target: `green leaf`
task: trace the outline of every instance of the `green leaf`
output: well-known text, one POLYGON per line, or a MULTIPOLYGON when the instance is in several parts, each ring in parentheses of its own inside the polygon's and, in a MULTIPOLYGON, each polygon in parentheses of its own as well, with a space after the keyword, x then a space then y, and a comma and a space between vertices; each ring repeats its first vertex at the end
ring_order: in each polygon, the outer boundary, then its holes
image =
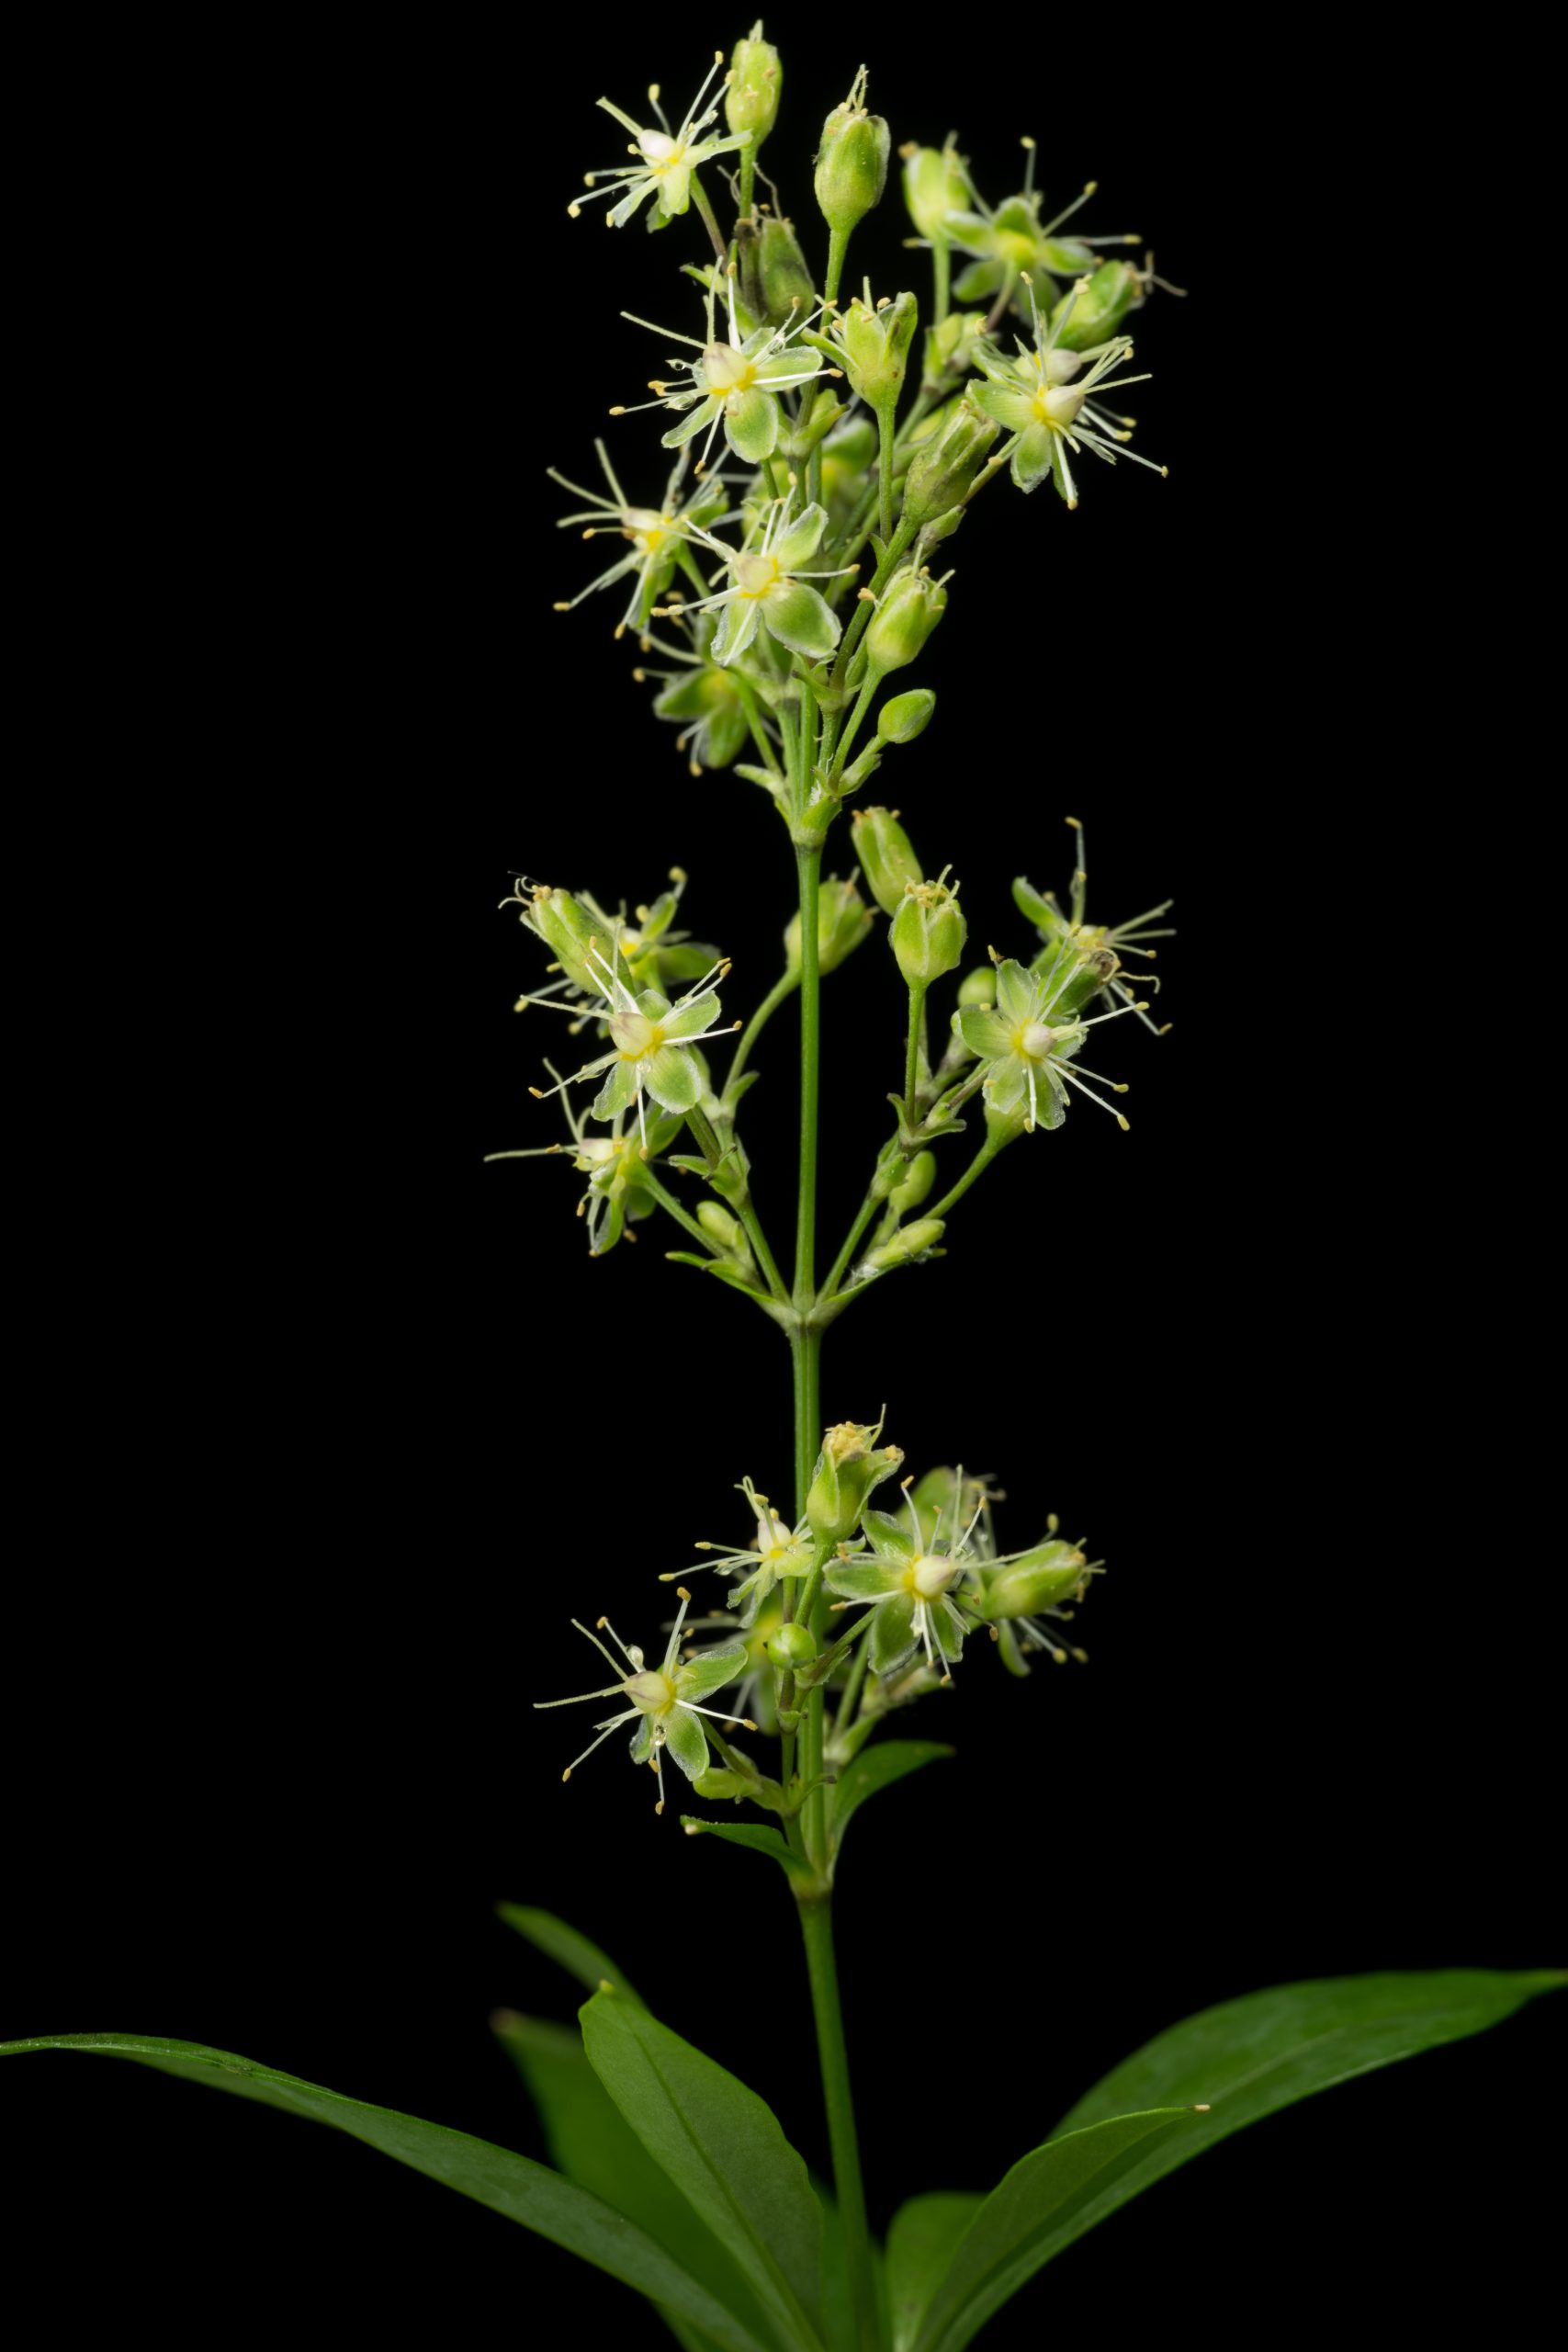
POLYGON ((607 1982, 625 1998, 646 2007, 626 1976, 607 1954, 580 1932, 547 1911, 503 1902, 495 1907, 503 1920, 592 1993, 607 1982))
MULTIPOLYGON (((454 2130, 363 2102, 223 2052, 184 2041, 132 2035, 101 2034, 46 2037, 0 2044, 0 2056, 48 2049, 71 2049, 126 2057, 337 2128, 555 2242, 680 2315, 728 2352, 763 2352, 757 2337, 643 2230, 562 2176, 522 2155, 454 2130)), ((642 2013, 622 1999, 618 2014, 634 2018, 642 2013)), ((92 2150, 83 2148, 84 2167, 91 2170, 92 2150)))
POLYGON ((1457 1970, 1354 1976, 1297 1983, 1251 1994, 1201 2012, 1160 2034, 1104 2077, 1064 2119, 1058 2132, 1072 2132, 1119 2109, 1158 2103, 1205 2103, 1212 2111, 1195 2116, 1190 2128, 1151 2148, 1085 2209, 1071 2234, 1078 2234, 1178 2165, 1264 2115, 1348 2078, 1486 2029, 1540 1994, 1568 1983, 1565 1973, 1457 1970))
POLYGON ((822 1889, 817 1873, 808 1862, 794 1852, 779 1830, 762 1825, 717 1823, 696 1816, 682 1815, 682 1824, 688 1836, 710 1836, 765 1855, 776 1861, 792 1880, 820 1893, 822 1889))
POLYGON ((978 2211, 955 2249, 953 2261, 931 2303, 916 2342, 919 2352, 961 2352, 995 2312, 1085 2225, 1077 2219, 1084 2208, 1132 2163, 1140 2142, 1193 2121, 1190 2109, 1172 2108, 1114 2118, 1036 2148, 1013 2166, 978 2211))
POLYGON ((835 1855, 840 1846, 850 1818, 867 1799, 930 1762, 951 1756, 954 1751, 950 1746, 927 1741, 888 1740, 869 1747, 854 1758, 840 1775, 836 1785, 833 1820, 835 1855))
POLYGON ((637 2007, 600 1992, 580 2011, 589 2061, 634 2132, 728 2251, 742 2262, 756 2294, 791 2345, 816 2347, 822 2243, 821 2213, 802 2162, 764 2102, 729 2073, 637 2007))
MULTIPOLYGON (((551 2162, 566 2177, 620 2212, 664 2248, 728 2310, 741 2317, 753 2333, 766 2339, 770 2332, 749 2288, 732 2260, 629 2129, 588 2062, 579 2029, 502 2012, 491 2018, 492 2029, 520 2073, 540 2117, 551 2162)), ((688 2337, 671 2317, 678 2335, 688 2337)))
POLYGON ((888 2234, 886 2257, 894 2352, 910 2352, 928 2308, 949 2267, 956 2246, 986 2200, 975 2193, 931 2193, 908 2200, 896 2212, 888 2234))

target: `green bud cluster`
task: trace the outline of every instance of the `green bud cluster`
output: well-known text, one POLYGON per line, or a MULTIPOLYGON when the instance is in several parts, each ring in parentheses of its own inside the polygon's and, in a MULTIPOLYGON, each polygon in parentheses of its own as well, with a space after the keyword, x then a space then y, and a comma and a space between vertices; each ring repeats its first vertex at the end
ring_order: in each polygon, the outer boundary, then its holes
POLYGON ((968 930, 957 902, 956 891, 940 879, 909 883, 892 920, 891 943, 901 973, 909 988, 923 989, 957 967, 962 960, 968 930))
POLYGON ((876 412, 896 402, 904 381, 907 357, 918 323, 918 305, 913 293, 900 292, 894 300, 886 297, 873 308, 857 298, 834 323, 833 347, 841 358, 851 388, 876 412))
POLYGON ((966 500, 1000 427, 981 414, 965 400, 956 402, 939 438, 922 444, 912 458, 905 482, 904 511, 907 520, 923 527, 936 521, 966 500))
POLYGON ((909 216, 922 238, 934 239, 946 234, 953 218, 968 210, 971 200, 967 174, 951 143, 940 150, 919 147, 910 142, 900 150, 903 164, 903 191, 909 216))
POLYGON ((948 601, 944 582, 931 578, 928 572, 907 570, 898 574, 877 605, 863 639, 867 672, 877 677, 915 662, 942 616, 948 601))
POLYGON ((733 52, 725 99, 725 115, 730 132, 753 138, 759 145, 773 127, 777 118, 782 86, 782 67, 778 49, 761 38, 760 21, 750 36, 737 42, 733 52))
POLYGON ((886 914, 896 914, 904 899, 906 887, 922 881, 922 871, 908 837, 898 820, 898 811, 872 806, 855 812, 852 820, 853 845, 874 898, 886 914))
POLYGON ((846 100, 833 109, 824 123, 816 164, 814 185, 818 204, 831 232, 846 236, 879 201, 885 189, 891 148, 890 130, 884 117, 868 112, 864 104, 867 76, 863 65, 846 100))
POLYGON ((844 1542, 853 1535, 869 1496, 903 1464, 903 1450, 896 1445, 878 1445, 881 1427, 841 1423, 826 1430, 807 1498, 807 1517, 818 1538, 831 1543, 844 1542))

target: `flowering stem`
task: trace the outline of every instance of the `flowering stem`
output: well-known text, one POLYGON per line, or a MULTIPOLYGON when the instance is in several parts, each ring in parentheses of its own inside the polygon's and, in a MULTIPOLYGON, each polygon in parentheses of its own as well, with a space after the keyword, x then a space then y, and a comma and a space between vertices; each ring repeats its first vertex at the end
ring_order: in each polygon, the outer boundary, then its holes
POLYGON ((823 297, 825 310, 833 306, 836 302, 848 245, 850 231, 830 230, 829 258, 823 297))
POLYGON ((840 2220, 860 2352, 876 2352, 879 2336, 864 2199, 833 1945, 829 1900, 825 1898, 798 1904, 809 1976, 840 2220))
MULTIPOLYGON (((793 1299, 798 1312, 805 1315, 815 1299, 815 1226, 818 1109, 820 1014, 818 945, 818 907, 821 848, 818 844, 797 847, 801 936, 801 1085, 796 1239, 793 1299)), ((815 1454, 815 1433, 808 1429, 806 1434, 815 1454)), ((814 717, 814 704, 807 688, 807 702, 814 717)), ((802 1435, 797 1423, 797 1463, 802 1435)), ((810 730, 803 725, 808 746, 810 730)))
POLYGON ((886 543, 886 552, 870 585, 870 597, 859 603, 855 615, 844 634, 832 674, 834 686, 841 686, 853 653, 868 624, 874 606, 872 601, 890 576, 916 535, 916 526, 906 518, 901 520, 891 541, 886 543))
POLYGON ((670 1193, 653 1174, 651 1169, 645 1165, 641 1172, 642 1183, 659 1204, 698 1241, 706 1251, 713 1253, 715 1247, 713 1239, 698 1221, 673 1194, 670 1193))
POLYGON ((740 151, 739 204, 739 216, 743 219, 750 215, 751 209, 755 169, 760 141, 754 131, 740 151))
POLYGON ((737 671, 732 669, 729 673, 739 695, 755 743, 766 766, 771 773, 783 780, 772 742, 763 726, 754 686, 737 671))
POLYGON ((795 1504, 797 1519, 805 1516, 807 1497, 811 1484, 820 1434, 819 1377, 820 1331, 802 1328, 790 1329, 794 1379, 795 1504))
POLYGON ((891 541, 893 526, 892 516, 895 426, 895 407, 893 401, 885 401, 876 411, 879 440, 878 491, 880 535, 885 546, 891 541))
MULTIPOLYGON (((751 1245, 752 1250, 774 1298, 784 1302, 788 1295, 749 1196, 740 1203, 730 1203, 751 1245)), ((699 1106, 685 1114, 711 1170, 716 1170, 724 1157, 724 1148, 707 1117, 699 1106)))
POLYGON ((702 187, 697 173, 693 171, 690 177, 690 187, 692 198, 708 232, 721 272, 726 268, 728 261, 728 247, 705 192, 702 187))
POLYGON ((872 701, 881 684, 881 675, 868 675, 841 736, 834 744, 834 776, 840 775, 857 734, 872 701))
POLYGON ((939 231, 931 240, 933 267, 933 325, 941 325, 948 315, 950 307, 951 249, 946 237, 939 231))
POLYGON ((800 984, 799 972, 786 970, 754 1012, 738 1045, 724 1089, 727 1108, 732 1108, 738 1081, 743 1072, 750 1053, 766 1023, 800 984))
POLYGON ((1002 1142, 988 1135, 972 1162, 952 1189, 933 1206, 923 1209, 922 1214, 929 1218, 943 1218, 982 1173, 1003 1147, 1002 1142))
POLYGON ((917 1124, 917 1100, 925 989, 911 985, 909 990, 908 1020, 905 1070, 905 1124, 912 1129, 917 1124))
POLYGON ((761 466, 769 485, 771 493, 775 500, 782 501, 785 493, 781 489, 775 464, 772 455, 761 458, 761 466))
POLYGON ((873 1191, 868 1193, 823 1288, 821 1296, 825 1301, 835 1295, 858 1246, 872 1220, 883 1204, 882 1198, 873 1191))

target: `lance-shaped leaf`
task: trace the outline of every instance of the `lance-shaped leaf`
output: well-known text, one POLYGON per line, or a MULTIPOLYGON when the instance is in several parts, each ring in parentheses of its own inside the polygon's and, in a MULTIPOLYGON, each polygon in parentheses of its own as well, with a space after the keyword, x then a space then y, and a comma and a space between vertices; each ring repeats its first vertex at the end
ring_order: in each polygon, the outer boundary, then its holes
MULTIPOLYGON (((491 2018, 492 2029, 517 2067, 539 2115, 552 2165, 567 2177, 626 2217, 666 2250, 727 2309, 740 2317, 753 2334, 766 2340, 772 2333, 735 2263, 628 2127, 588 2062, 579 2030, 502 2011, 491 2018)), ((682 2329, 668 2312, 678 2335, 682 2329)))
POLYGON ((802 1888, 819 1894, 822 1883, 812 1866, 790 1848, 781 1833, 771 1826, 748 1823, 734 1824, 711 1821, 699 1816, 681 1816, 687 1836, 708 1836, 769 1856, 802 1888))
POLYGON ((906 2202, 895 2215, 888 2233, 886 2259, 889 2306, 893 2335, 893 2352, 910 2352, 927 2311, 949 2267, 957 2245, 986 2200, 980 2194, 938 2192, 917 2197, 906 2202))
POLYGON ((840 1772, 834 1793, 833 1829, 835 1854, 840 1845, 849 1820, 867 1799, 930 1762, 949 1757, 954 1752, 949 1745, 926 1741, 886 1740, 861 1752, 840 1772))
MULTIPOLYGON (((43 2037, 0 2044, 0 2055, 62 2049, 117 2055, 333 2126, 545 2236, 667 2307, 728 2352, 765 2352, 755 2335, 642 2229, 547 2166, 463 2132, 349 2098, 222 2051, 164 2038, 118 2034, 43 2037)), ((84 2149, 84 2172, 91 2173, 91 2150, 84 2149)), ((640 2015, 623 2002, 622 2015, 640 2015)))
POLYGON ((601 1948, 554 1915, 541 1909, 503 1902, 496 1905, 498 1917, 592 1993, 608 1982, 625 1998, 645 2007, 627 1977, 601 1948))
POLYGON ((764 2102, 732 2075, 652 2018, 611 1994, 599 1993, 580 2012, 589 2060, 628 2124, 719 2240, 742 2264, 758 2297, 791 2344, 817 2346, 822 2246, 821 2215, 804 2164, 764 2102))
POLYGON ((1057 2131, 1067 2133, 1130 2107, 1202 2102, 1211 2111, 1196 2115, 1190 2127, 1142 2152, 1137 2161, 1086 2209, 1072 2234, 1077 2235, 1159 2177, 1250 2122, 1323 2088, 1498 2023, 1535 1996, 1568 1983, 1568 1973, 1454 1970, 1350 1976, 1286 1984, 1233 1999, 1190 2017, 1159 2035, 1106 2075, 1066 2114, 1057 2131))
POLYGON ((1140 2143, 1193 2122, 1190 2110, 1179 2108, 1120 2116, 1037 2148, 1016 2164, 981 2206, 954 2250, 953 2260, 931 2303, 916 2342, 919 2352, 962 2352, 990 2316, 1079 2230, 1075 2223, 1083 2208, 1134 2159, 1140 2143))

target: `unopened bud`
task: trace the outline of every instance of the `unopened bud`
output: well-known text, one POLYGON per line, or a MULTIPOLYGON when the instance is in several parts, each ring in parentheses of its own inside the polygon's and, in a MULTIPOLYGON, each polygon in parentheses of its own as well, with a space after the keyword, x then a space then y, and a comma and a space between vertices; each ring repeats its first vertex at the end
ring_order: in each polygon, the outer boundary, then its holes
POLYGON ((754 136, 759 144, 774 125, 778 111, 782 82, 782 68, 777 48, 761 38, 761 19, 749 37, 736 42, 725 101, 726 120, 731 133, 754 136))
POLYGON ((879 1446, 880 1427, 843 1423, 826 1429, 807 1499, 807 1520, 818 1536, 830 1542, 845 1542, 855 1532, 863 1508, 873 1491, 902 1464, 903 1450, 896 1445, 879 1446))
POLYGON ((1121 968, 1120 958, 1108 947, 1084 948, 1069 944, 1047 945, 1030 968, 1043 976, 1049 974, 1055 982, 1069 960, 1076 958, 1078 967, 1053 996, 1050 1017, 1057 1026, 1073 1016, 1111 979, 1121 968))
POLYGON ((960 1007, 993 1008, 996 1001, 996 986, 994 967, 985 966, 975 969, 965 975, 960 985, 958 999, 960 1007))
POLYGON ((901 291, 895 300, 879 309, 869 308, 857 298, 835 322, 833 342, 841 356, 851 388, 875 411, 896 402, 904 379, 907 356, 918 322, 918 307, 914 294, 901 291))
POLYGON ((863 1275, 886 1272, 924 1256, 939 1242, 945 1229, 944 1221, 940 1219, 921 1219, 897 1231, 890 1239, 869 1251, 859 1271, 863 1275))
POLYGON ((787 1670, 795 1670, 813 1663, 818 1653, 818 1645, 810 1630, 804 1623, 796 1621, 780 1625, 767 1639, 766 1647, 770 1657, 775 1665, 787 1670))
POLYGON ((865 109, 866 72, 861 67, 848 98, 831 112, 824 123, 816 165, 814 184, 818 203, 831 231, 846 236, 880 199, 886 184, 891 143, 887 121, 865 109))
POLYGON ((990 1623, 1033 1615, 1079 1592, 1087 1565, 1083 1553, 1063 1541, 1049 1541, 1013 1559, 994 1577, 976 1601, 979 1613, 990 1623))
POLYGON ((532 901, 525 918, 549 947, 566 976, 580 987, 604 991, 606 967, 619 963, 603 922, 594 921, 569 892, 542 884, 534 886, 532 901), (594 951, 604 962, 594 961, 594 951))
POLYGON ((897 576, 876 607, 864 639, 867 670, 878 675, 915 662, 944 612, 948 599, 944 586, 925 573, 906 570, 897 576))
MULTIPOLYGON (((824 976, 835 968, 867 937, 874 920, 852 876, 846 879, 831 876, 821 880, 818 900, 818 969, 824 976)), ((785 929, 784 939, 788 970, 797 974, 801 967, 801 930, 798 911, 785 929)))
POLYGON ((699 1222, 709 1238, 728 1253, 744 1255, 749 1253, 743 1230, 738 1219, 715 1201, 704 1200, 697 1204, 695 1213, 699 1222))
POLYGON ((911 459, 905 485, 904 518, 919 526, 927 526, 965 500, 1000 428, 993 421, 979 414, 965 399, 958 402, 941 437, 918 448, 911 459))
POLYGON ((1108 260, 1096 268, 1087 283, 1063 295, 1052 313, 1053 322, 1067 314, 1056 336, 1056 348, 1080 352, 1111 339, 1130 312, 1143 301, 1143 284, 1134 267, 1122 261, 1108 260))
POLYGON ((814 290, 810 273, 790 222, 769 213, 757 220, 743 220, 737 229, 741 300, 750 314, 780 327, 795 316, 804 320, 813 306, 814 290))
POLYGON ((934 1152, 924 1150, 917 1154, 901 1181, 892 1188, 887 1197, 901 1217, 905 1216, 928 1197, 936 1178, 937 1163, 934 1152))
POLYGON ((909 987, 923 989, 957 967, 963 957, 967 933, 966 922, 958 906, 955 893, 941 881, 909 884, 891 924, 891 944, 902 975, 909 987))
POLYGON ((906 204, 913 223, 923 238, 933 239, 943 233, 951 215, 967 210, 971 198, 966 178, 955 151, 949 144, 942 149, 914 148, 904 153, 903 187, 906 204))
POLYGON ((922 871, 907 833, 898 822, 897 812, 885 808, 872 807, 855 811, 852 821, 852 844, 874 898, 886 914, 894 915, 903 901, 907 885, 922 880, 922 871))
POLYGON ((884 742, 902 745, 914 741, 928 726, 934 710, 936 697, 932 689, 922 688, 909 690, 888 700, 879 709, 876 727, 878 739, 884 742))

